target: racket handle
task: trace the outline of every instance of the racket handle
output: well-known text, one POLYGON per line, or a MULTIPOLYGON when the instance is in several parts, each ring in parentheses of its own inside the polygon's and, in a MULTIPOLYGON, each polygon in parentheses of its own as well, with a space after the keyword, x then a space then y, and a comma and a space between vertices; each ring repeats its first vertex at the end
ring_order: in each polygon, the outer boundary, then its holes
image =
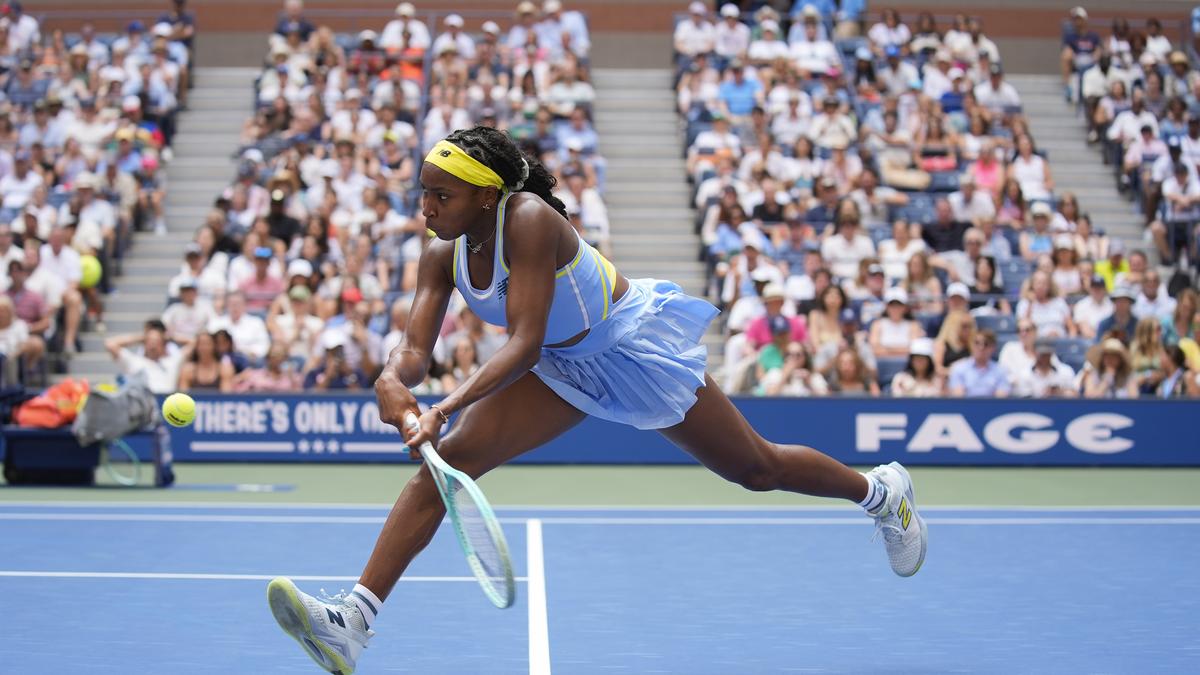
POLYGON ((406 413, 404 419, 405 427, 410 431, 415 431, 419 430, 419 419, 412 411, 406 413))

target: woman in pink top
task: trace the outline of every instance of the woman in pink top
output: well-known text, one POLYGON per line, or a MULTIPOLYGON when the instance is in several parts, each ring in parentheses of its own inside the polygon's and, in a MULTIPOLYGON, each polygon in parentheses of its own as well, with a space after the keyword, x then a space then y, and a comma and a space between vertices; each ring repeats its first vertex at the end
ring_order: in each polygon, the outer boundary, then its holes
POLYGON ((971 164, 968 170, 974 178, 978 189, 987 191, 995 198, 999 197, 1004 180, 1004 168, 1001 162, 997 160, 995 143, 991 141, 986 141, 981 146, 978 159, 971 164))

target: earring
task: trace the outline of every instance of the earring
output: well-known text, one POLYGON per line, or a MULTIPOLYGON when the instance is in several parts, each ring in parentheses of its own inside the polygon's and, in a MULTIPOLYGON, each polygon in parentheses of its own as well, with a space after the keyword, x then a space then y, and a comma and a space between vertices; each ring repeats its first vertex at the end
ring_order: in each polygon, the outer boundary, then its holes
POLYGON ((486 204, 482 206, 484 210, 490 210, 491 206, 490 204, 486 204))

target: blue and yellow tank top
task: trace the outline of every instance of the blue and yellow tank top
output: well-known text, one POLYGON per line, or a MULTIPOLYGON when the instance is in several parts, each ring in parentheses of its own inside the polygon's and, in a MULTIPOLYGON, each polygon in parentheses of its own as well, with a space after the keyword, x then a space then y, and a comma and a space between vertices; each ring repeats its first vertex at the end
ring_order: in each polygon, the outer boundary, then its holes
MULTIPOLYGON (((556 271, 554 294, 548 318, 544 344, 555 344, 566 341, 608 318, 611 307, 616 271, 612 263, 576 234, 579 249, 571 262, 556 271)), ((504 255, 504 224, 507 202, 512 193, 506 193, 499 203, 496 216, 495 247, 491 285, 485 289, 475 289, 470 280, 465 235, 455 240, 453 263, 454 283, 470 308, 486 323, 506 327, 506 301, 510 274, 504 255)))

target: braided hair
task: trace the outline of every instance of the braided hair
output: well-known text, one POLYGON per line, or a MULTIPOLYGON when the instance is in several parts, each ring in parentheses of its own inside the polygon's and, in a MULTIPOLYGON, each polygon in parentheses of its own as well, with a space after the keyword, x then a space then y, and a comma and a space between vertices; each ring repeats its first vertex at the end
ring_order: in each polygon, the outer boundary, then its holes
POLYGON ((447 141, 459 147, 470 156, 492 169, 500 176, 508 190, 530 192, 537 195, 564 217, 568 218, 565 206, 552 192, 558 181, 536 157, 524 155, 520 149, 506 133, 490 127, 476 126, 470 129, 456 131, 445 137, 447 141))

